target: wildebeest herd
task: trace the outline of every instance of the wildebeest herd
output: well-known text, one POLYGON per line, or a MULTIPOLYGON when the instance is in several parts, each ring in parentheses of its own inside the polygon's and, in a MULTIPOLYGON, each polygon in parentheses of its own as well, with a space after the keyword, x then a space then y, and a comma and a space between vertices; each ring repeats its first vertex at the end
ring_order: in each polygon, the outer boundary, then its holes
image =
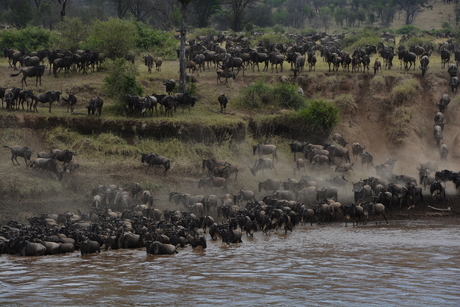
MULTIPOLYGON (((148 254, 174 254, 187 246, 206 249, 207 237, 213 240, 219 239, 228 244, 243 242, 244 236, 251 237, 257 232, 268 235, 274 232, 292 232, 299 226, 313 223, 350 222, 354 225, 361 223, 388 221, 387 213, 398 210, 405 210, 419 206, 426 200, 426 188, 437 204, 442 204, 446 197, 446 186, 450 181, 460 188, 460 173, 448 170, 438 170, 438 162, 421 163, 417 169, 419 173, 418 178, 393 173, 397 160, 390 158, 377 166, 372 155, 358 141, 351 144, 351 155, 347 147, 349 143, 336 132, 325 145, 294 141, 288 145, 294 155, 293 172, 301 172, 300 179, 290 178, 278 180, 275 166, 278 162, 277 145, 261 143, 253 146, 254 166, 249 166, 251 173, 258 179, 256 191, 246 188, 228 191, 238 180, 239 169, 236 165, 223 160, 203 159, 202 166, 204 177, 198 180, 196 189, 206 191, 210 194, 194 194, 172 191, 167 194, 168 202, 181 209, 159 209, 159 196, 135 183, 125 188, 114 185, 98 185, 91 191, 92 199, 88 212, 52 214, 43 214, 29 219, 30 226, 12 221, 0 228, 0 253, 27 255, 53 254, 80 251, 82 255, 99 252, 105 249, 130 248, 144 248, 148 254), (356 168, 376 175, 354 182, 349 182, 356 168), (352 186, 352 198, 346 191, 352 186), (323 176, 335 172, 333 176, 323 176), (361 166, 355 164, 361 160, 361 166)), ((76 153, 69 150, 54 150, 37 154, 38 159, 31 159, 33 150, 27 147, 13 146, 3 146, 11 149, 13 166, 19 164, 18 157, 23 157, 27 166, 42 169, 63 176, 58 161, 63 162, 63 171, 68 170, 76 153)), ((140 163, 147 163, 147 170, 154 165, 163 166, 165 175, 171 167, 171 160, 154 153, 142 153, 140 163)))

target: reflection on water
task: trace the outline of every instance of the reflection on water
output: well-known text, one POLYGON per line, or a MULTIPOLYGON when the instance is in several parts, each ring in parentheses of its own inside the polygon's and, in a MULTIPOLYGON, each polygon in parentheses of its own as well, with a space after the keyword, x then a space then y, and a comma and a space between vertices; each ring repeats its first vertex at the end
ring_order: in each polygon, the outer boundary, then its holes
POLYGON ((460 306, 460 226, 443 220, 435 221, 419 221, 393 222, 389 225, 346 227, 342 224, 318 226, 301 226, 296 228, 293 233, 264 235, 258 232, 254 238, 245 238, 242 244, 227 245, 217 241, 208 241, 208 248, 204 251, 193 250, 189 247, 172 256, 148 256, 144 249, 116 250, 82 257, 78 252, 68 255, 29 257, 2 255, 0 259, 0 305, 55 306, 86 306, 90 305, 105 306, 141 305, 152 306, 213 306, 220 305, 243 306, 267 305, 288 306, 343 306, 347 304, 370 306, 460 306))

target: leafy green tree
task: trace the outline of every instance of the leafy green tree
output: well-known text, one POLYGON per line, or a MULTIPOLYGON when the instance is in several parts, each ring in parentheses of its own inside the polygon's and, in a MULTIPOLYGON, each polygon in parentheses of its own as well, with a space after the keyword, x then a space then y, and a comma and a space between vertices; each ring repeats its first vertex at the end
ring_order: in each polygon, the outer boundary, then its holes
POLYGON ((25 28, 33 19, 32 8, 29 0, 9 0, 8 5, 10 9, 5 14, 5 18, 8 23, 19 29, 25 28))
POLYGON ((88 28, 87 24, 84 24, 80 18, 73 17, 75 18, 69 18, 65 21, 61 21, 57 26, 58 31, 60 32, 63 45, 58 47, 63 48, 68 48, 72 52, 74 52, 80 48, 80 43, 87 40, 88 34, 88 28))
POLYGON ((122 115, 126 112, 124 95, 127 94, 142 96, 143 94, 143 90, 141 84, 135 79, 139 74, 135 65, 131 65, 123 58, 112 60, 108 60, 103 64, 107 71, 107 75, 104 79, 102 90, 107 97, 114 100, 115 104, 115 110, 117 114, 122 115))
POLYGON ((111 18, 106 21, 95 21, 89 30, 88 43, 88 48, 97 51, 103 51, 107 56, 107 57, 112 59, 125 56, 130 49, 135 45, 138 35, 136 27, 134 23, 130 21, 123 20, 116 18, 111 18))

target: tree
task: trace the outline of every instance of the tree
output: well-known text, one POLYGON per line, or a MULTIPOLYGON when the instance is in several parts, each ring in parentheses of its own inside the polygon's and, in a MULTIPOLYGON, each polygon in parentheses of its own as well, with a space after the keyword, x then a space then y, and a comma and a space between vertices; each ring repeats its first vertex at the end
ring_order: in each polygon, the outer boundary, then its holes
POLYGON ((88 43, 88 48, 97 51, 104 51, 108 58, 115 58, 124 57, 127 53, 135 44, 138 36, 135 24, 130 21, 123 20, 116 18, 111 18, 106 21, 95 21, 92 26, 89 32, 88 43))
POLYGON ((241 31, 243 28, 244 14, 244 10, 249 6, 254 4, 258 2, 258 0, 223 0, 223 3, 229 6, 232 13, 232 27, 231 25, 232 30, 236 31, 237 32, 241 31))
POLYGON ((406 17, 405 18, 405 24, 407 25, 412 23, 415 19, 419 13, 423 12, 426 8, 426 6, 430 4, 432 0, 396 0, 395 3, 398 9, 404 12, 406 17))
POLYGON ((64 22, 61 21, 58 25, 58 30, 60 31, 63 45, 62 48, 69 48, 71 52, 75 52, 79 47, 80 42, 85 41, 88 35, 88 28, 86 24, 84 24, 80 18, 69 18, 64 22))
POLYGON ((319 11, 319 16, 322 22, 326 33, 328 30, 330 25, 332 14, 332 12, 330 8, 328 7, 321 7, 319 11))
POLYGON ((182 16, 180 32, 180 48, 179 53, 180 71, 179 69, 180 75, 179 86, 178 90, 180 93, 184 93, 186 89, 186 57, 185 53, 186 37, 186 16, 187 18, 186 12, 188 4, 194 0, 177 0, 181 5, 181 14, 182 16))
POLYGON ((33 18, 31 6, 29 0, 9 0, 8 5, 10 9, 5 15, 5 19, 12 25, 19 29, 25 28, 29 22, 31 22, 33 18))
POLYGON ((64 21, 64 17, 66 14, 66 7, 70 0, 52 0, 56 3, 59 4, 59 5, 61 9, 60 13, 61 17, 61 21, 64 21))
POLYGON ((310 6, 308 5, 306 0, 289 0, 287 3, 287 17, 286 15, 288 25, 297 28, 302 28, 304 24, 306 18, 311 14, 312 10, 310 6))
POLYGON ((210 26, 210 20, 211 16, 220 10, 220 0, 195 0, 191 5, 191 10, 193 13, 192 17, 194 17, 195 21, 195 25, 200 28, 204 28, 210 26))

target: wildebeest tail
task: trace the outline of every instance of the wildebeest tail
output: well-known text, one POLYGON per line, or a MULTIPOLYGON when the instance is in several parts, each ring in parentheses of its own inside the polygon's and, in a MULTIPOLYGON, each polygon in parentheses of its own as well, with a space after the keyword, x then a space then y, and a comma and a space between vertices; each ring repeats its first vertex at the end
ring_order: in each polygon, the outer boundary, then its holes
POLYGON ((10 149, 10 147, 6 145, 3 145, 4 148, 6 148, 10 149))
POLYGON ((10 74, 11 77, 14 77, 19 75, 22 71, 20 71, 16 74, 10 74))

